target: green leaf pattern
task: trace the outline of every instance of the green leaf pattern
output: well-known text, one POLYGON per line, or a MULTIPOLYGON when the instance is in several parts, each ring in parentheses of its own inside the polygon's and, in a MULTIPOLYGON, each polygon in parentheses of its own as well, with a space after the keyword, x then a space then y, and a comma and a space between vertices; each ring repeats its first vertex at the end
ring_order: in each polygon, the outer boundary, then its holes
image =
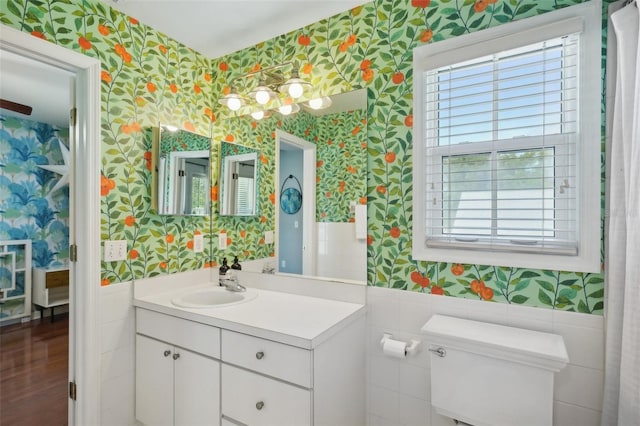
MULTIPOLYGON (((310 80, 322 95, 331 95, 364 87, 368 89, 366 127, 362 127, 359 146, 346 144, 342 154, 349 152, 354 163, 344 162, 336 167, 351 165, 364 172, 366 160, 366 189, 344 183, 350 199, 366 197, 368 208, 368 285, 589 313, 603 314, 604 274, 505 268, 498 265, 464 265, 415 261, 411 256, 412 196, 412 49, 423 44, 435 42, 575 4, 582 0, 436 0, 415 2, 404 0, 377 0, 213 61, 95 0, 1 0, 0 19, 2 23, 101 60, 103 67, 102 98, 102 173, 108 184, 102 190, 109 193, 102 197, 102 240, 127 238, 138 256, 126 262, 103 263, 103 284, 169 272, 189 270, 216 263, 206 261, 237 253, 242 259, 272 256, 272 246, 263 244, 264 231, 274 229, 274 162, 273 129, 277 127, 302 138, 313 123, 294 125, 274 117, 257 123, 249 119, 235 117, 217 105, 233 77, 261 67, 292 60, 300 67, 302 77, 310 80), (144 156, 151 146, 139 129, 160 123, 172 123, 204 135, 212 135, 214 144, 232 135, 235 141, 261 150, 260 216, 255 218, 221 218, 216 215, 217 171, 212 170, 214 204, 210 231, 206 219, 156 216, 150 209, 149 174, 144 156), (227 251, 209 250, 196 255, 186 245, 196 231, 204 233, 207 239, 225 229, 231 243, 227 251), (136 219, 132 226, 126 225, 129 215, 136 219), (357 152, 367 153, 355 159, 357 152)), ((323 204, 318 200, 319 210, 332 220, 346 220, 332 203, 323 204)), ((326 183, 334 194, 336 182, 347 179, 319 170, 320 187, 326 183)), ((320 151, 333 130, 312 129, 320 151)), ((341 152, 333 151, 328 160, 336 164, 341 152)), ((211 160, 216 161, 218 151, 214 148, 211 160)))

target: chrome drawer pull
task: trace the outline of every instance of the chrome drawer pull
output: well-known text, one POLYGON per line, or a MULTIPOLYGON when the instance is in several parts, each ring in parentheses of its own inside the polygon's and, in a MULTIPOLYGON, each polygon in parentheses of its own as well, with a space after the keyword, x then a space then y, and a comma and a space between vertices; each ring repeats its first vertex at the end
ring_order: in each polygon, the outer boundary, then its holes
POLYGON ((180 357, 180 354, 179 353, 175 353, 174 355, 173 353, 173 359, 176 360, 180 357))
POLYGON ((165 350, 163 353, 164 356, 167 357, 171 354, 171 351, 169 350, 165 350))
POLYGON ((428 350, 433 353, 440 357, 445 357, 446 355, 446 351, 445 349, 440 347, 436 349, 430 348, 428 350))
POLYGON ((260 351, 256 353, 256 357, 259 361, 260 360, 264 357, 264 352, 262 351, 260 351))
POLYGON ((256 403, 256 409, 258 410, 262 410, 263 406, 264 408, 264 402, 262 401, 260 401, 256 403))

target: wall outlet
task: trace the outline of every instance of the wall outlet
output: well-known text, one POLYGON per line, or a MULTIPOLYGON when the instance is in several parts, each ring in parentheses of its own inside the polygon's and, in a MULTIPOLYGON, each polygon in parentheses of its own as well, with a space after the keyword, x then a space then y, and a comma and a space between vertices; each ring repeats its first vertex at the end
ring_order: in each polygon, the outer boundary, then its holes
POLYGON ((226 232, 220 232, 218 236, 218 249, 223 250, 227 248, 227 236, 226 232))
POLYGON ((202 253, 204 250, 204 236, 201 234, 195 234, 193 238, 193 249, 194 253, 202 253))
POLYGON ((106 240, 104 243, 104 254, 103 254, 105 262, 120 261, 127 259, 127 240, 106 240))
POLYGON ((265 244, 273 244, 274 242, 274 231, 265 231, 265 237, 264 235, 265 244))

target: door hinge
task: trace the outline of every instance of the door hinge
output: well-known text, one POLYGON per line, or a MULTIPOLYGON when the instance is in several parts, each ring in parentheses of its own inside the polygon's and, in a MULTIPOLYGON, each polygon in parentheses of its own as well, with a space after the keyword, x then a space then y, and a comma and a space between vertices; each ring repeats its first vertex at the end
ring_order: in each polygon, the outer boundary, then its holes
POLYGON ((77 398, 77 387, 75 382, 69 382, 69 398, 75 401, 77 398))
POLYGON ((78 256, 77 245, 73 244, 71 244, 69 253, 70 261, 75 262, 77 262, 78 258, 76 257, 78 256))
POLYGON ((70 108, 69 118, 69 122, 72 127, 76 125, 77 110, 76 108, 72 108, 71 110, 70 108))

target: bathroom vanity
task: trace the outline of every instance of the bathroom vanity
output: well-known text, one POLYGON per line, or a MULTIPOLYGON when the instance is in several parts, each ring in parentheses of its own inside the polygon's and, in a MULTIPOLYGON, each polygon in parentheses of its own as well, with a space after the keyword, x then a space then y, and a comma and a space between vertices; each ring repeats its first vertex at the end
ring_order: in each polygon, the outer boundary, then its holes
POLYGON ((247 301, 233 301, 211 306, 189 307, 177 306, 172 301, 189 299, 189 294, 197 293, 199 300, 218 297, 215 292, 228 292, 210 283, 135 298, 136 316, 136 417, 139 422, 149 425, 177 425, 200 424, 225 425, 365 425, 364 383, 365 379, 364 327, 365 307, 361 304, 249 288, 247 301))

